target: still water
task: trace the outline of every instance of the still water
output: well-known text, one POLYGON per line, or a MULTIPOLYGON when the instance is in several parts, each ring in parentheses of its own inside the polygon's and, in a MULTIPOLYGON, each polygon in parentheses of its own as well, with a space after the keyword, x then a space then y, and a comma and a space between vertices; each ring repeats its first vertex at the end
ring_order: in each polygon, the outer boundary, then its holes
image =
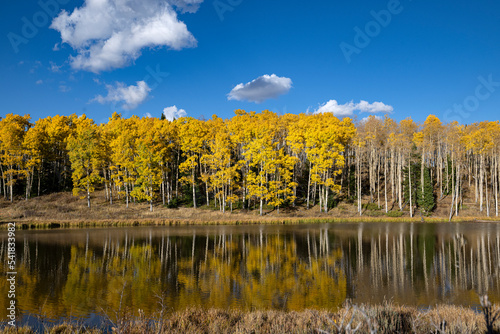
MULTIPOLYGON (((423 307, 443 303, 469 306, 478 304, 478 293, 488 293, 492 302, 500 301, 500 225, 475 223, 465 224, 327 224, 317 225, 149 227, 32 231, 16 231, 17 275, 17 307, 21 314, 38 314, 51 319, 66 317, 86 317, 127 308, 135 312, 140 309, 151 315, 162 307, 168 311, 184 309, 190 307, 216 308, 302 310, 309 308, 337 309, 347 298, 356 303, 381 303, 385 300, 423 307)), ((0 233, 0 255, 6 268, 6 231, 0 233)), ((0 282, 0 296, 7 296, 7 282, 4 278, 0 282)), ((8 298, 0 297, 0 309, 7 309, 8 298)))

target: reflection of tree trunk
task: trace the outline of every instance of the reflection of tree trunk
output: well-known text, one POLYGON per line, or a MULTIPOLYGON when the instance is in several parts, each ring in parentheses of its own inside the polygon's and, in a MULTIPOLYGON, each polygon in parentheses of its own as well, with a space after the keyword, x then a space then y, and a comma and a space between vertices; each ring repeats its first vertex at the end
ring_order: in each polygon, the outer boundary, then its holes
POLYGON ((363 268, 363 248, 362 241, 363 231, 363 227, 360 225, 358 228, 358 272, 362 272, 361 271, 363 268))
POLYGON ((194 262, 195 246, 196 233, 197 232, 193 231, 193 235, 192 248, 192 273, 194 270, 194 262))
POLYGON ((310 241, 310 234, 308 229, 307 234, 307 239, 308 253, 309 265, 311 269, 312 266, 311 252, 310 241))
POLYGON ((404 263, 405 249, 403 239, 403 233, 401 232, 399 236, 399 258, 400 262, 399 267, 399 271, 400 283, 401 289, 403 289, 405 280, 404 263))
MULTIPOLYGON (((209 237, 208 232, 206 236, 206 241, 205 256, 205 265, 207 261, 208 251, 209 241, 209 237)), ((243 239, 243 246, 244 244, 244 237, 243 239)))
POLYGON ((427 293, 428 291, 428 283, 427 268, 427 264, 426 249, 426 245, 425 238, 424 236, 423 254, 423 265, 424 277, 425 289, 427 293))

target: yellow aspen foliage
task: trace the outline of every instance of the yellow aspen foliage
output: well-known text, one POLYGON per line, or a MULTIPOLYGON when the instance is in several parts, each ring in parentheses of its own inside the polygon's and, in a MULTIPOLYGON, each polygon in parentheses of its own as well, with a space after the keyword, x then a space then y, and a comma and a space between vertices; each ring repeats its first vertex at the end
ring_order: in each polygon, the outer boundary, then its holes
POLYGON ((196 197, 196 169, 198 165, 199 159, 204 149, 206 137, 208 133, 206 123, 202 121, 189 117, 185 118, 181 118, 174 121, 178 127, 179 144, 185 158, 185 161, 180 164, 179 168, 181 172, 187 174, 180 181, 191 185, 192 189, 193 203, 194 208, 197 208, 196 197))
POLYGON ((10 201, 13 202, 13 187, 17 180, 25 177, 24 163, 23 159, 24 155, 24 139, 26 132, 31 126, 29 115, 22 116, 11 114, 7 114, 5 118, 0 121, 0 156, 1 176, 4 184, 8 187, 9 191, 10 201))
MULTIPOLYGON (((207 150, 203 155, 200 162, 208 167, 208 173, 202 175, 203 179, 209 184, 208 190, 212 191, 215 195, 215 199, 219 202, 220 210, 225 213, 227 203, 232 209, 232 203, 236 202, 238 198, 234 193, 237 189, 239 179, 239 175, 237 171, 238 166, 233 161, 232 156, 234 149, 227 124, 228 123, 214 115, 212 119, 207 122, 208 129, 207 144, 207 150)), ((207 204, 209 201, 207 191, 207 204)))
POLYGON ((336 193, 340 193, 340 185, 335 182, 335 177, 339 175, 345 162, 345 147, 352 139, 356 133, 355 127, 350 118, 346 118, 341 121, 330 113, 324 113, 310 116, 308 128, 305 135, 305 150, 307 158, 310 163, 310 177, 312 182, 320 186, 319 192, 320 206, 320 211, 327 211, 328 207, 328 203, 329 189, 336 193))
POLYGON ((130 198, 130 194, 132 190, 134 182, 137 176, 134 163, 136 154, 137 147, 138 127, 139 119, 135 116, 128 119, 123 119, 120 114, 114 113, 110 119, 106 126, 107 130, 111 135, 109 144, 111 151, 111 166, 113 182, 119 187, 118 195, 125 195, 126 206, 129 207, 130 198))
POLYGON ((83 115, 74 120, 74 130, 70 135, 68 139, 68 146, 69 156, 73 173, 72 175, 73 183, 73 195, 78 196, 83 193, 82 199, 86 197, 89 209, 91 205, 91 195, 94 191, 96 186, 101 182, 102 178, 100 172, 102 166, 104 155, 99 128, 92 120, 83 115))
POLYGON ((161 183, 162 179, 161 168, 162 156, 166 147, 166 143, 162 136, 162 130, 163 122, 156 118, 145 117, 138 121, 136 147, 134 162, 134 167, 136 171, 137 175, 134 188, 131 195, 140 200, 146 200, 150 205, 150 211, 153 211, 153 202, 156 191, 161 183))

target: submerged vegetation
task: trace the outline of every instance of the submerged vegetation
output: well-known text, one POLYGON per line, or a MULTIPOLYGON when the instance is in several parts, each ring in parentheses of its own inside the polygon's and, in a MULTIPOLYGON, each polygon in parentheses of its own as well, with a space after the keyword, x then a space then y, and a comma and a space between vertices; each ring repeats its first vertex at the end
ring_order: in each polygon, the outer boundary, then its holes
POLYGON ((323 114, 278 115, 267 110, 260 113, 238 110, 233 118, 224 120, 216 116, 207 121, 190 118, 180 118, 172 122, 150 117, 125 119, 115 112, 107 123, 98 125, 84 115, 46 117, 31 124, 29 116, 8 115, 0 121, 0 195, 4 197, 4 208, 18 196, 28 200, 34 196, 72 190, 74 195, 86 199, 86 206, 91 207, 95 190, 102 190, 107 204, 127 207, 143 203, 152 211, 159 207, 204 207, 222 211, 255 210, 261 215, 270 210, 276 211, 314 208, 325 213, 342 204, 356 205, 355 216, 364 214, 398 216, 397 211, 409 216, 428 216, 451 217, 461 215, 463 209, 472 203, 478 208, 476 216, 498 216, 498 195, 500 188, 500 122, 485 122, 464 126, 456 123, 444 124, 431 114, 421 126, 410 119, 397 122, 387 116, 383 119, 371 116, 355 124, 350 118, 339 119, 329 113, 323 114), (379 211, 365 209, 367 203, 379 211))

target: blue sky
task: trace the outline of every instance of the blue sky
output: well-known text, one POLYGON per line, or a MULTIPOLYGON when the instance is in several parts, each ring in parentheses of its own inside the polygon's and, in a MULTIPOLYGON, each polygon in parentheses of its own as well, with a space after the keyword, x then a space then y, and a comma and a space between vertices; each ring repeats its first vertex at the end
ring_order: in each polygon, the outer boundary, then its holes
POLYGON ((409 117, 422 123, 428 114, 434 114, 445 122, 455 120, 464 123, 500 119, 500 2, 491 0, 473 1, 426 1, 422 0, 354 1, 168 0, 37 0, 2 2, 0 29, 2 35, 0 61, 1 117, 8 113, 30 114, 33 119, 60 114, 85 114, 98 122, 105 122, 115 110, 126 116, 160 115, 165 110, 169 116, 186 116, 210 118, 214 113, 224 118, 233 117, 235 108, 259 111, 267 109, 280 113, 332 112, 339 116, 365 117, 371 114, 382 115, 388 112, 397 120, 409 117))

